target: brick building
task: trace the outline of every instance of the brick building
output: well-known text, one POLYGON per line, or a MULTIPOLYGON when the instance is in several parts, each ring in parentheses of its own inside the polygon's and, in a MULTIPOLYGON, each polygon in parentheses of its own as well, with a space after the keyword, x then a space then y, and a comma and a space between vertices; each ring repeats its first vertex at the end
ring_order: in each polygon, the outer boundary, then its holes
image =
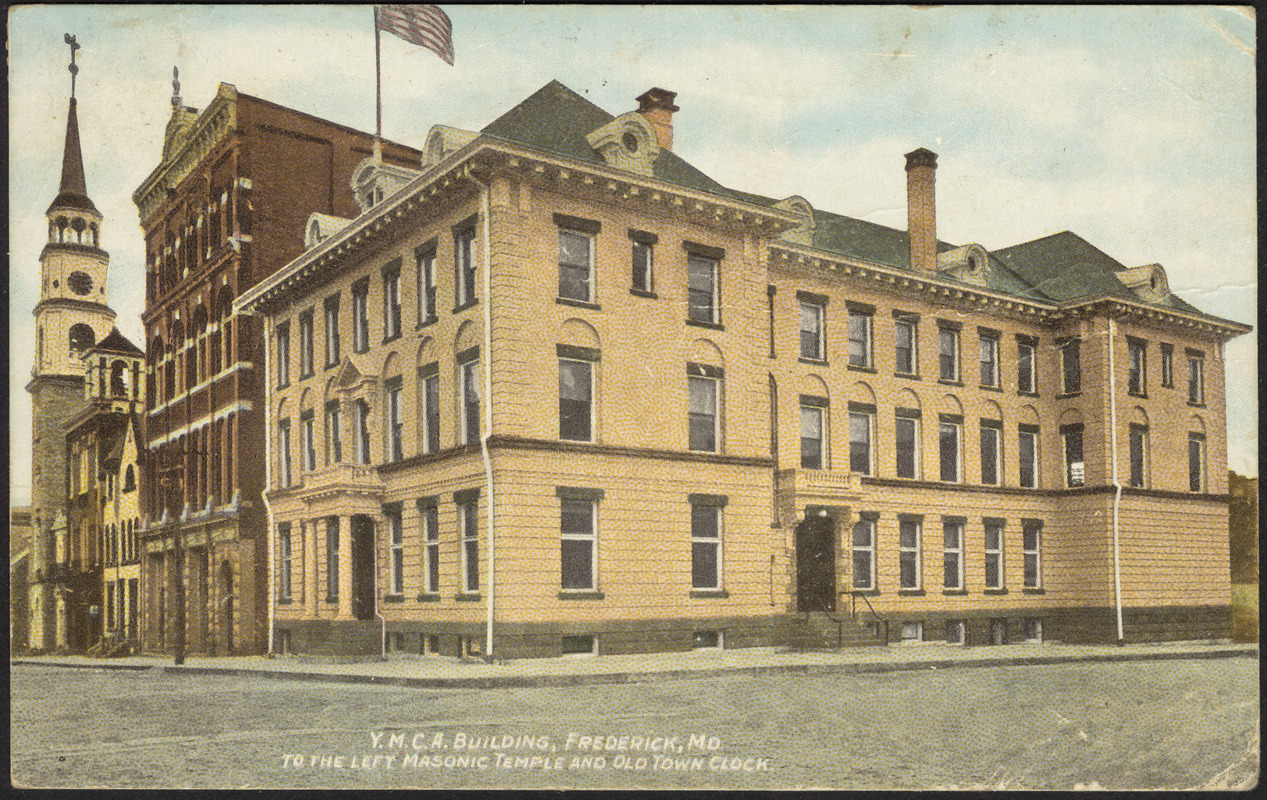
POLYGON ((234 302, 266 316, 266 429, 277 650, 335 653, 399 650, 508 656, 937 639, 959 642, 1150 640, 1228 635, 1227 488, 1222 343, 1249 328, 1202 313, 1169 292, 1161 265, 1126 267, 1069 231, 995 252, 936 238, 935 154, 921 148, 907 155, 909 226, 905 232, 815 209, 800 196, 777 200, 722 187, 673 153, 674 94, 656 88, 638 97, 639 109, 615 117, 554 81, 479 132, 432 128, 419 173, 368 171, 385 191, 367 193, 355 219, 312 218, 305 252, 234 302))
POLYGON ((67 423, 82 409, 85 397, 85 353, 112 331, 116 314, 105 302, 110 256, 101 247, 103 217, 87 194, 77 115, 77 101, 72 92, 69 104, 59 192, 46 212, 49 238, 40 255, 41 293, 34 310, 36 328, 35 355, 31 381, 25 386, 32 396, 32 536, 29 569, 29 648, 36 652, 87 646, 91 632, 92 587, 98 530, 68 521, 67 423))
MULTIPOLYGON (((246 95, 223 83, 202 113, 182 104, 177 81, 160 162, 133 195, 144 231, 146 254, 146 408, 142 449, 148 451, 141 484, 142 592, 141 626, 144 650, 166 652, 178 647, 182 618, 185 644, 192 653, 259 653, 266 645, 266 565, 265 512, 260 499, 264 467, 262 440, 259 322, 233 312, 232 300, 300 253, 306 219, 313 212, 346 216, 354 206, 350 181, 354 167, 371 154, 372 136, 246 95)), ((388 143, 383 154, 388 163, 417 163, 418 152, 388 143)))

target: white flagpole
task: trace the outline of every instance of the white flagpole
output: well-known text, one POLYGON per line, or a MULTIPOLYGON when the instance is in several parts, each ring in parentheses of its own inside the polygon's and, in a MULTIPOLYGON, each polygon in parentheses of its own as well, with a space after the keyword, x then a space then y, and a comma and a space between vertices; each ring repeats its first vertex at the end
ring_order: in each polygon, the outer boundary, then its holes
POLYGON ((374 143, 374 158, 381 160, 382 154, 382 107, 381 84, 381 35, 379 21, 379 7, 375 5, 374 10, 375 44, 376 85, 376 133, 374 143))

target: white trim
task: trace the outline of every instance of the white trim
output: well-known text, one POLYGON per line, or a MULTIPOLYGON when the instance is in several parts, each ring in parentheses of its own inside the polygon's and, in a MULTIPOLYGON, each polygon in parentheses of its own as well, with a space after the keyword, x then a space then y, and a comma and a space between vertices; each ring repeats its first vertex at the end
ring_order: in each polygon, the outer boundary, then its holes
POLYGON ((224 418, 234 413, 245 411, 251 411, 253 407, 251 401, 240 401, 232 405, 223 407, 214 412, 186 425, 172 430, 163 436, 148 441, 148 447, 157 447, 184 436, 213 422, 224 418))

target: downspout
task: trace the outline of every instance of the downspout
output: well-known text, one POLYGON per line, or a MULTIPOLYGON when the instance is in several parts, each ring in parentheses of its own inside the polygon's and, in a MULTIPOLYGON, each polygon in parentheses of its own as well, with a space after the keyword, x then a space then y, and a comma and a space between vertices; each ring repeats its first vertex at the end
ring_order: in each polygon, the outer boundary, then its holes
POLYGON ((486 606, 485 661, 492 661, 494 652, 495 564, 494 486, 489 447, 489 439, 492 433, 491 332, 491 251, 490 198, 489 186, 469 172, 469 177, 480 189, 483 242, 483 278, 484 300, 483 306, 484 328, 482 361, 484 369, 484 387, 485 407, 482 414, 484 426, 481 445, 487 492, 486 532, 488 560, 488 598, 486 606))
POLYGON ((264 325, 264 377, 265 399, 264 418, 265 440, 265 464, 264 487, 260 495, 265 509, 266 521, 268 592, 268 626, 267 653, 269 657, 273 656, 276 606, 275 599, 274 525, 269 494, 272 484, 271 459, 273 447, 271 416, 272 401, 271 342, 272 329, 271 316, 243 308, 238 311, 243 314, 263 317, 264 325))
POLYGON ((378 589, 380 567, 379 562, 378 534, 380 526, 376 521, 373 530, 374 576, 373 584, 375 617, 380 620, 380 657, 386 661, 386 621, 382 611, 378 589))
POLYGON ((1118 469, 1117 442, 1116 383, 1114 349, 1116 329, 1114 318, 1110 317, 1108 321, 1108 352, 1110 411, 1110 450, 1112 485, 1115 489, 1112 515, 1113 531, 1113 570, 1117 644, 1124 643, 1120 559, 1120 502, 1122 494, 1122 486, 1119 479, 1118 469))

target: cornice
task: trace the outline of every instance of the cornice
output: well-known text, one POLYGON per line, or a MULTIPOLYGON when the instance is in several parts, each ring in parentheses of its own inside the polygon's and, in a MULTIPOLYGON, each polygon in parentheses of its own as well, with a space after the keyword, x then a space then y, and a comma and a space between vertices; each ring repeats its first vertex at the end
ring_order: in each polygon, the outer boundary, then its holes
POLYGON ((55 243, 51 242, 44 245, 38 258, 42 263, 49 253, 63 251, 73 255, 83 255, 90 256, 108 263, 109 259, 109 253, 103 249, 89 245, 73 243, 55 243))
POLYGON ((117 319, 117 313, 106 304, 70 298, 47 298, 38 302, 32 312, 36 314, 47 308, 61 308, 103 314, 112 320, 117 319))
POLYGON ((176 187, 227 134, 236 128, 237 120, 236 89, 227 84, 221 83, 215 97, 204 111, 199 114, 173 153, 156 167, 133 194, 132 198, 143 222, 149 218, 166 197, 166 189, 176 187))
POLYGON ((1219 338, 1225 341, 1252 331, 1252 326, 1201 312, 1195 314, 1177 309, 1163 308, 1153 304, 1110 295, 1100 295, 1063 305, 1062 310, 1070 313, 1091 312, 1104 308, 1116 318, 1142 319, 1172 326, 1193 329, 1219 338))

